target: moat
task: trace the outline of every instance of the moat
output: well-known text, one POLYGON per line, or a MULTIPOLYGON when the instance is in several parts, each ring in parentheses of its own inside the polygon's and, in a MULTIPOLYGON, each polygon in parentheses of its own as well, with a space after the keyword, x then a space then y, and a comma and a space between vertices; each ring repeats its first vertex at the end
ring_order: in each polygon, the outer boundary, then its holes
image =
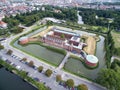
MULTIPOLYGON (((98 36, 100 37, 100 41, 98 43, 97 41, 96 48, 96 52, 95 54, 99 60, 99 64, 97 68, 92 70, 93 69, 89 69, 85 67, 84 66, 81 61, 76 60, 71 58, 67 60, 69 61, 65 64, 64 69, 70 72, 74 73, 78 75, 81 75, 88 78, 93 79, 97 78, 97 75, 100 70, 101 69, 106 67, 105 64, 104 57, 105 53, 104 48, 104 39, 106 39, 102 36, 98 36), (72 65, 73 67, 70 66, 72 65)), ((31 44, 23 46, 19 45, 17 40, 14 44, 14 46, 23 51, 27 53, 40 59, 41 58, 45 60, 45 62, 52 64, 56 66, 58 66, 62 61, 64 57, 64 55, 57 53, 47 49, 46 48, 36 44, 31 44)), ((28 36, 34 35, 36 33, 38 33, 38 31, 34 31, 36 32, 33 32, 34 34, 30 33, 32 34, 28 34, 28 36)), ((76 32, 83 33, 88 33, 86 32, 80 31, 80 32, 78 31, 76 32)), ((87 34, 91 34, 93 33, 89 33, 87 34)), ((43 30, 42 28, 41 32, 43 30)))

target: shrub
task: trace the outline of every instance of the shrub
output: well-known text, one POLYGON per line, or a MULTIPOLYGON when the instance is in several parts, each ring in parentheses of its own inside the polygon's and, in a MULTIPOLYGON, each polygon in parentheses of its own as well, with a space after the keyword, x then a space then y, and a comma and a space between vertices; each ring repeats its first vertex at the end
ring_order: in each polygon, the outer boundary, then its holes
POLYGON ((45 73, 46 76, 49 77, 51 76, 52 72, 52 70, 48 69, 47 69, 45 73))
POLYGON ((27 58, 23 58, 22 61, 26 62, 27 60, 27 58))
POLYGON ((4 49, 4 46, 0 44, 0 50, 4 49))
POLYGON ((62 80, 61 75, 58 75, 57 74, 56 79, 57 82, 62 80))
POLYGON ((69 87, 74 87, 74 83, 73 79, 69 79, 66 81, 66 85, 69 87))
POLYGON ((34 65, 34 62, 32 61, 31 61, 27 64, 31 67, 35 66, 34 65))
POLYGON ((7 53, 9 55, 10 55, 14 52, 12 50, 8 50, 7 53))
POLYGON ((38 69, 39 72, 42 72, 43 68, 43 66, 39 66, 38 69))
POLYGON ((88 90, 88 88, 85 84, 81 84, 77 86, 77 90, 88 90))

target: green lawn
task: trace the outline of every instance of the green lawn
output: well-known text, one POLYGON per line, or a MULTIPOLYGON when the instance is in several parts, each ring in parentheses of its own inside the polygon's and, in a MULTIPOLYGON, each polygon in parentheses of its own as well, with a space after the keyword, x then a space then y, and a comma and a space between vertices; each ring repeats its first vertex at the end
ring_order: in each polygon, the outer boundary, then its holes
POLYGON ((60 24, 61 25, 57 24, 58 25, 64 27, 70 28, 74 30, 82 30, 83 29, 84 30, 98 32, 107 33, 108 31, 109 30, 105 27, 97 26, 92 26, 85 24, 80 24, 69 22, 66 24, 68 25, 60 24))
POLYGON ((118 32, 112 31, 111 33, 114 41, 115 43, 115 48, 120 48, 120 33, 118 32))
POLYGON ((78 58, 74 58, 70 57, 64 66, 64 70, 68 72, 76 75, 82 77, 86 78, 90 80, 95 80, 97 78, 99 71, 103 68, 105 68, 105 65, 102 65, 105 63, 99 62, 99 63, 98 67, 94 69, 89 69, 86 67, 85 66, 81 61, 81 60, 76 59, 78 58))

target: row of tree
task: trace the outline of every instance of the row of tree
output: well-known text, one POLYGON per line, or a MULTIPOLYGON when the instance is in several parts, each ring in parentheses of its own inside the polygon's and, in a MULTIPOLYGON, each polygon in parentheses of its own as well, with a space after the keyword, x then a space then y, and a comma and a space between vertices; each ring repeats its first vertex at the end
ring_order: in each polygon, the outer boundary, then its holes
POLYGON ((119 78, 120 74, 120 61, 118 60, 114 60, 114 61, 111 65, 111 58, 116 52, 116 50, 114 46, 114 41, 111 35, 111 32, 109 31, 106 37, 105 42, 106 56, 105 54, 106 60, 106 62, 107 68, 103 69, 99 72, 98 77, 96 80, 96 82, 104 86, 109 90, 119 90, 120 86, 120 76, 119 78))
POLYGON ((15 15, 17 16, 13 16, 11 15, 10 17, 4 16, 6 17, 2 20, 8 24, 8 29, 6 29, 0 30, 0 34, 3 35, 7 33, 14 33, 16 34, 22 32, 23 30, 22 28, 18 27, 19 24, 23 24, 24 25, 29 26, 33 25, 36 21, 43 19, 45 17, 51 17, 59 19, 67 20, 69 21, 76 22, 78 18, 77 17, 77 11, 73 8, 68 8, 56 7, 50 6, 46 5, 48 6, 43 6, 45 7, 45 11, 43 10, 39 10, 38 12, 38 10, 30 12, 19 14, 15 15), (56 12, 53 10, 57 9, 61 11, 62 12, 56 12))
MULTIPOLYGON (((14 67, 1 60, 0 59, 0 64, 1 64, 7 69, 10 71, 15 71, 18 76, 19 74, 19 76, 23 78, 21 79, 27 80, 25 81, 29 82, 34 85, 39 89, 37 90, 51 90, 47 85, 47 87, 42 83, 37 82, 37 81, 32 78, 28 76, 28 72, 20 70, 21 71, 18 70, 14 67)), ((8 50, 6 54, 10 55, 14 52, 12 50, 8 50)), ((33 61, 31 65, 31 60, 29 63, 30 66, 34 64, 33 61)), ((27 61, 27 59, 25 58, 21 59, 24 61, 27 61)))
POLYGON ((99 74, 99 75, 96 81, 100 84, 104 86, 109 90, 119 90, 120 88, 120 61, 118 60, 114 60, 114 62, 112 63, 110 68, 108 70, 107 68, 102 70, 101 71, 99 74))
POLYGON ((89 9, 77 8, 82 12, 79 13, 83 18, 84 23, 87 24, 92 25, 103 26, 108 27, 108 24, 111 18, 113 21, 114 22, 111 22, 110 26, 112 27, 110 28, 119 29, 120 29, 120 14, 119 10, 113 10, 115 11, 111 10, 99 10, 89 9), (99 17, 96 17, 97 16, 99 17))
POLYGON ((105 39, 105 47, 104 45, 106 52, 105 58, 106 60, 106 64, 108 68, 110 68, 111 58, 115 53, 116 52, 115 49, 114 45, 114 41, 111 34, 111 31, 109 31, 105 39))
POLYGON ((27 12, 28 13, 18 14, 14 17, 13 16, 10 16, 10 17, 5 17, 3 20, 5 22, 8 23, 8 27, 12 28, 11 27, 17 26, 20 23, 24 24, 24 25, 29 26, 31 25, 37 21, 45 17, 53 17, 59 19, 69 20, 73 22, 73 21, 77 21, 77 11, 74 9, 73 8, 60 8, 60 7, 58 8, 58 7, 46 6, 45 8, 46 8, 45 11, 41 10, 38 11, 37 9, 36 11, 32 11, 32 12, 27 12), (61 12, 55 12, 54 9, 59 9, 61 12), (50 10, 49 8, 51 8, 50 10), (46 7, 49 7, 49 8, 46 7))
MULTIPOLYGON (((65 83, 69 88, 74 87, 74 80, 72 79, 68 79, 65 83)), ((79 84, 77 87, 77 90, 88 90, 88 89, 87 85, 83 84, 79 84)), ((62 79, 61 75, 56 75, 56 81, 59 82, 63 82, 62 79)))

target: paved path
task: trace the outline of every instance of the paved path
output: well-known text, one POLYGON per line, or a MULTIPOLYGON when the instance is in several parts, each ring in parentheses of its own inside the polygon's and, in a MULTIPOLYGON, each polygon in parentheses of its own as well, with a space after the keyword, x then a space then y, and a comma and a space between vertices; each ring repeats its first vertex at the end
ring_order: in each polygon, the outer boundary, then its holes
POLYGON ((111 63, 116 59, 120 61, 120 57, 116 56, 112 56, 111 59, 111 63))
POLYGON ((70 55, 70 53, 68 51, 66 55, 64 58, 61 63, 58 67, 57 69, 62 69, 63 68, 65 63, 67 62, 68 58, 70 55))
MULTIPOLYGON (((25 53, 11 46, 10 47, 10 42, 15 38, 19 36, 28 32, 28 30, 29 32, 31 28, 27 28, 25 31, 20 34, 16 35, 17 36, 12 36, 6 40, 3 44, 4 44, 5 48, 6 49, 8 50, 9 49, 13 50, 13 53, 17 56, 21 58, 25 57, 29 60, 31 60, 35 62, 33 63, 37 66, 42 66, 40 65, 44 66, 44 70, 49 69, 51 69, 53 72, 52 76, 49 78, 45 77, 45 74, 44 76, 39 74, 35 74, 37 73, 37 71, 33 71, 35 72, 34 74, 32 70, 32 73, 31 70, 28 69, 28 67, 29 66, 24 66, 26 67, 25 69, 26 71, 29 70, 30 73, 31 71, 30 75, 31 73, 31 76, 35 76, 40 78, 41 76, 42 80, 42 81, 46 82, 46 85, 50 86, 52 89, 53 90, 67 90, 61 86, 58 85, 58 83, 56 83, 55 78, 57 74, 61 74, 63 76, 63 80, 66 80, 71 78, 75 81, 75 85, 82 84, 86 84, 88 86, 89 90, 106 90, 105 88, 97 84, 87 80, 74 75, 66 72, 61 69, 61 66, 62 68, 67 59, 69 55, 69 54, 68 52, 66 56, 60 65, 59 67, 60 69, 58 69, 48 64, 41 61, 36 58, 25 53)), ((18 64, 18 62, 14 60, 14 64, 15 63, 17 64, 22 66, 20 67, 24 67, 20 64, 20 61, 18 64)), ((6 56, 5 55, 1 53, 3 57, 8 57, 6 56)), ((8 58, 10 58, 9 56, 8 58)))

